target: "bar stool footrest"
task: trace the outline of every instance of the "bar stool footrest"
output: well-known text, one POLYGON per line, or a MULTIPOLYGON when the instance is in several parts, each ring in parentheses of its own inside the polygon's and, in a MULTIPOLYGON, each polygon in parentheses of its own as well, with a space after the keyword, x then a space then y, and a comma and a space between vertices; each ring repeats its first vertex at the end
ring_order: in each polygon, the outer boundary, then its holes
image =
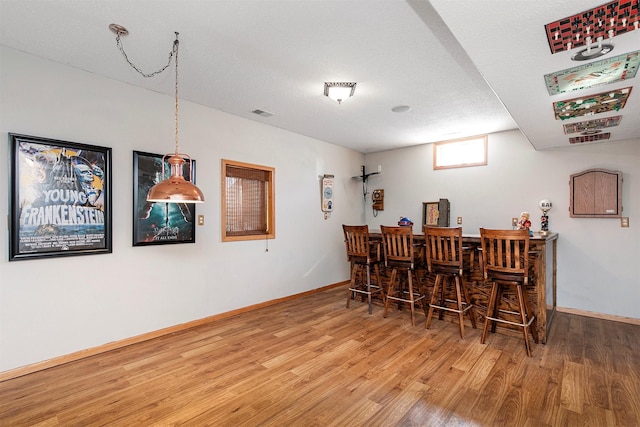
POLYGON ((425 298, 424 294, 420 296, 413 299, 413 300, 396 297, 387 295, 387 297, 386 298, 390 300, 400 301, 408 303, 417 302, 425 298))
MULTIPOLYGON (((441 306, 434 304, 429 304, 429 306, 435 308, 433 309, 437 309, 458 313, 465 313, 469 310, 473 308, 473 304, 469 304, 463 303, 463 307, 464 306, 462 310, 458 310, 457 308, 453 308, 446 306, 441 306)), ((447 302, 456 302, 452 300, 451 300, 447 300, 447 302)))
MULTIPOLYGON (((504 319, 497 318, 486 316, 486 319, 492 321, 508 324, 519 327, 530 327, 536 317, 532 316, 526 324, 511 321, 504 319)), ((501 311, 503 312, 511 314, 518 314, 520 313, 507 311, 501 311)))

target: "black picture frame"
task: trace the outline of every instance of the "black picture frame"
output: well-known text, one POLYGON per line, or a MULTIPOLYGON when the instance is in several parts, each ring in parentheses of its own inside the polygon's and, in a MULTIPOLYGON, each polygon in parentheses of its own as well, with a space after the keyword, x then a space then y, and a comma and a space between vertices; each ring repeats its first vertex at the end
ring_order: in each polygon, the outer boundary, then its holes
MULTIPOLYGON (((187 243, 195 243, 195 228, 196 212, 194 203, 161 203, 147 202, 146 198, 150 188, 161 180, 163 155, 133 150, 133 246, 142 246, 187 243)), ((185 179, 190 180, 190 177, 195 177, 195 160, 186 159, 183 169, 185 179), (190 168, 194 168, 192 174, 190 168)), ((165 158, 165 180, 168 176, 169 165, 165 158)))
POLYGON ((33 136, 9 133, 11 171, 10 181, 11 189, 10 202, 9 261, 108 253, 112 253, 111 158, 111 148, 33 136))

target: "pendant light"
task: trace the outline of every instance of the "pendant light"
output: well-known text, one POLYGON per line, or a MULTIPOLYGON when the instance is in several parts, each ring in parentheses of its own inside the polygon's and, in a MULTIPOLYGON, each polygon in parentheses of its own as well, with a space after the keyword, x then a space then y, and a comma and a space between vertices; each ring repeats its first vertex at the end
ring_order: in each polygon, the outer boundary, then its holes
POLYGON ((152 77, 168 68, 173 57, 175 65, 175 145, 173 153, 165 154, 162 159, 162 181, 154 185, 149 191, 146 201, 153 202, 178 203, 204 203, 204 196, 202 192, 193 182, 194 167, 190 156, 179 152, 179 101, 178 94, 179 82, 178 67, 179 33, 175 32, 175 38, 167 65, 153 73, 145 74, 129 60, 122 46, 120 36, 128 34, 128 29, 116 24, 110 24, 109 29, 116 34, 116 44, 129 65, 145 77, 152 77), (183 167, 186 162, 184 157, 188 158, 190 177, 187 181, 183 174, 183 167), (165 160, 170 164, 170 177, 165 179, 165 160))

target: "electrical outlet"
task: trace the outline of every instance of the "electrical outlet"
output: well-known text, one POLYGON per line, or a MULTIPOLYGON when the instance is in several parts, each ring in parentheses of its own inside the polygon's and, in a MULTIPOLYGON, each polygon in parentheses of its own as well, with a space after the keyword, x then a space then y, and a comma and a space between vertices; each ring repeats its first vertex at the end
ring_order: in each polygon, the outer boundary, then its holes
POLYGON ((204 215, 198 215, 197 222, 199 226, 203 226, 204 224, 204 215))
POLYGON ((621 217, 621 227, 629 227, 629 217, 621 217))
POLYGON ((512 227, 517 227, 518 223, 518 218, 514 217, 513 219, 512 217, 512 227))
POLYGON ((462 224, 462 217, 457 217, 457 224, 462 224))

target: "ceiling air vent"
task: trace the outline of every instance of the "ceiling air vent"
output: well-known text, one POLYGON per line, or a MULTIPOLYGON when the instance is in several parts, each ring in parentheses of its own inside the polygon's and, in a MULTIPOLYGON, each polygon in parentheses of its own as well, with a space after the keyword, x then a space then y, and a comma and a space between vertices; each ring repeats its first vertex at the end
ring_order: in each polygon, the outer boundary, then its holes
POLYGON ((265 117, 269 117, 273 116, 273 113, 263 110, 257 109, 255 110, 253 110, 252 113, 265 117))
POLYGON ((607 140, 609 139, 611 134, 609 133, 598 133, 596 134, 588 135, 577 137, 571 138, 569 139, 570 143, 571 144, 575 144, 589 142, 594 142, 598 141, 607 140))

